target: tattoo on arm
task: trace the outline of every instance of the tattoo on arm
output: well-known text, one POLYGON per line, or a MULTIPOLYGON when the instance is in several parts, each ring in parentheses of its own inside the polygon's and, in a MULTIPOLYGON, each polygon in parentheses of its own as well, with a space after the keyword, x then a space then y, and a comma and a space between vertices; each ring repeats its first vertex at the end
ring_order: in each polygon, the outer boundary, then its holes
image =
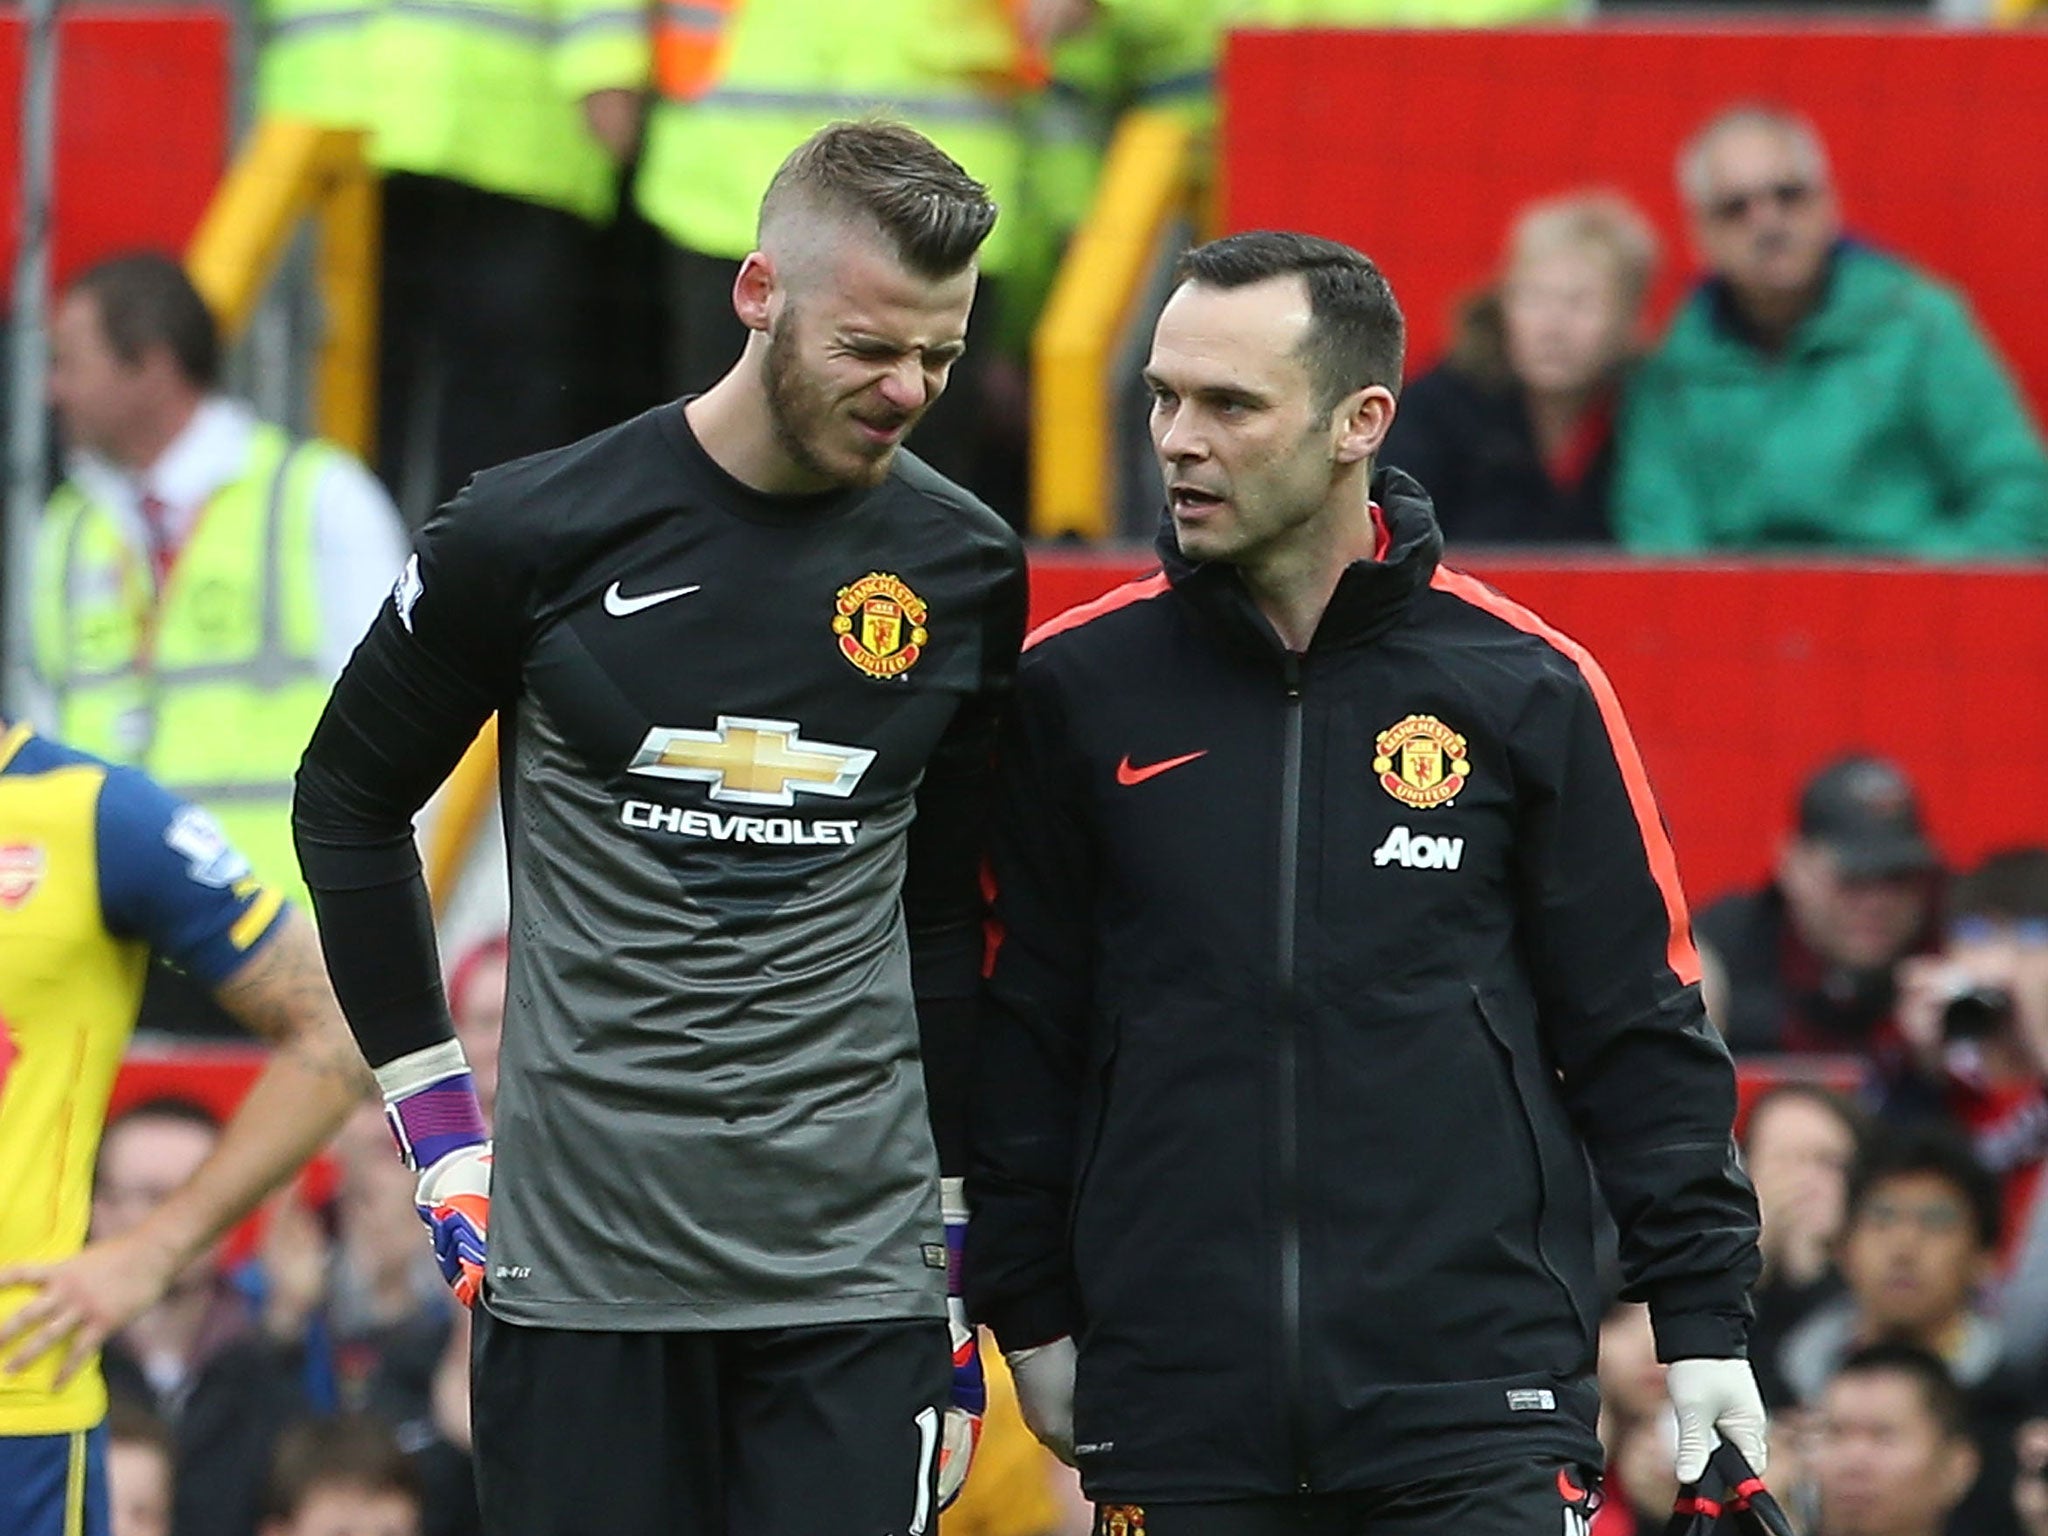
POLYGON ((338 1078, 365 1095, 374 1089, 375 1082, 341 1015, 313 929, 304 916, 295 912, 284 917, 282 930, 216 991, 217 1000, 244 1027, 283 1050, 315 1074, 338 1078))

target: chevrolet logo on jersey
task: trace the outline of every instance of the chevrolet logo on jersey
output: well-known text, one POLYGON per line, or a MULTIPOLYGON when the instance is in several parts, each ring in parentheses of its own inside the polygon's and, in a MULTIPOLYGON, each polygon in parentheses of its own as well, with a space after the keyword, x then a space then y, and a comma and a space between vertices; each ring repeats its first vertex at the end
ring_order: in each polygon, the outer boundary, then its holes
POLYGON ((844 798, 851 794, 876 756, 875 750, 804 740, 797 722, 720 715, 715 731, 652 727, 627 770, 635 774, 707 783, 711 799, 751 805, 791 807, 798 792, 844 798))

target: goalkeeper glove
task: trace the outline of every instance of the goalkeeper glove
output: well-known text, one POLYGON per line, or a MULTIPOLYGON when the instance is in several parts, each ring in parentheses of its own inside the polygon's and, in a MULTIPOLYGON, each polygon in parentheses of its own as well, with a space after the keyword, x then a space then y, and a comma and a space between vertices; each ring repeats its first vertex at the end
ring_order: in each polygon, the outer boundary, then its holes
POLYGON ((452 1291, 465 1306, 473 1304, 483 1284, 489 1220, 491 1148, 472 1078, 458 1042, 452 1040, 408 1055, 375 1070, 386 1104, 386 1119, 406 1166, 419 1174, 415 1205, 430 1234, 437 1262, 452 1291))
POLYGON ((961 1289, 961 1256, 968 1215, 961 1179, 941 1179, 942 1209, 948 1253, 947 1311, 951 1340, 953 1373, 951 1403, 945 1415, 939 1465, 939 1507, 943 1510, 957 1498, 967 1476, 980 1437, 986 1405, 986 1383, 979 1355, 977 1333, 967 1319, 961 1289))

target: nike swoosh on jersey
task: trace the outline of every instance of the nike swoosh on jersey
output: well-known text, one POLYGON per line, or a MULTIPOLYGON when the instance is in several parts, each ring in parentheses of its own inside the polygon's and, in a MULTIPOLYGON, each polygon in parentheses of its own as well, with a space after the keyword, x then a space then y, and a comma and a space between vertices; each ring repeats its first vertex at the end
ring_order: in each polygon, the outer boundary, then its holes
POLYGON ((604 594, 603 605, 607 613, 615 617, 624 617, 700 590, 701 584, 662 590, 631 597, 623 596, 620 582, 614 581, 604 594))
POLYGON ((1127 754, 1118 764, 1115 776, 1118 784, 1127 787, 1136 785, 1207 755, 1207 749, 1198 751, 1141 766, 1134 766, 1127 754))

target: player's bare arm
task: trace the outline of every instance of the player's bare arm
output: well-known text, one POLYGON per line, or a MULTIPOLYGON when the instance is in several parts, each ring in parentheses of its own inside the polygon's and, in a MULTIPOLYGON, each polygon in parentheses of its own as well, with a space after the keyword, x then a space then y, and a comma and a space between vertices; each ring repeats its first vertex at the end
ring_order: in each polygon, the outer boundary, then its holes
POLYGON ((41 1293, 0 1327, 0 1371, 15 1371, 55 1347, 65 1347, 59 1386, 91 1361, 106 1339, 160 1299, 174 1277, 326 1143, 374 1084, 334 1001, 313 927, 295 911, 280 919, 278 932, 216 990, 216 999, 244 1026, 276 1048, 225 1130, 217 1149, 188 1182, 144 1223, 118 1239, 93 1243, 65 1261, 0 1269, 0 1285, 36 1285, 41 1293))

